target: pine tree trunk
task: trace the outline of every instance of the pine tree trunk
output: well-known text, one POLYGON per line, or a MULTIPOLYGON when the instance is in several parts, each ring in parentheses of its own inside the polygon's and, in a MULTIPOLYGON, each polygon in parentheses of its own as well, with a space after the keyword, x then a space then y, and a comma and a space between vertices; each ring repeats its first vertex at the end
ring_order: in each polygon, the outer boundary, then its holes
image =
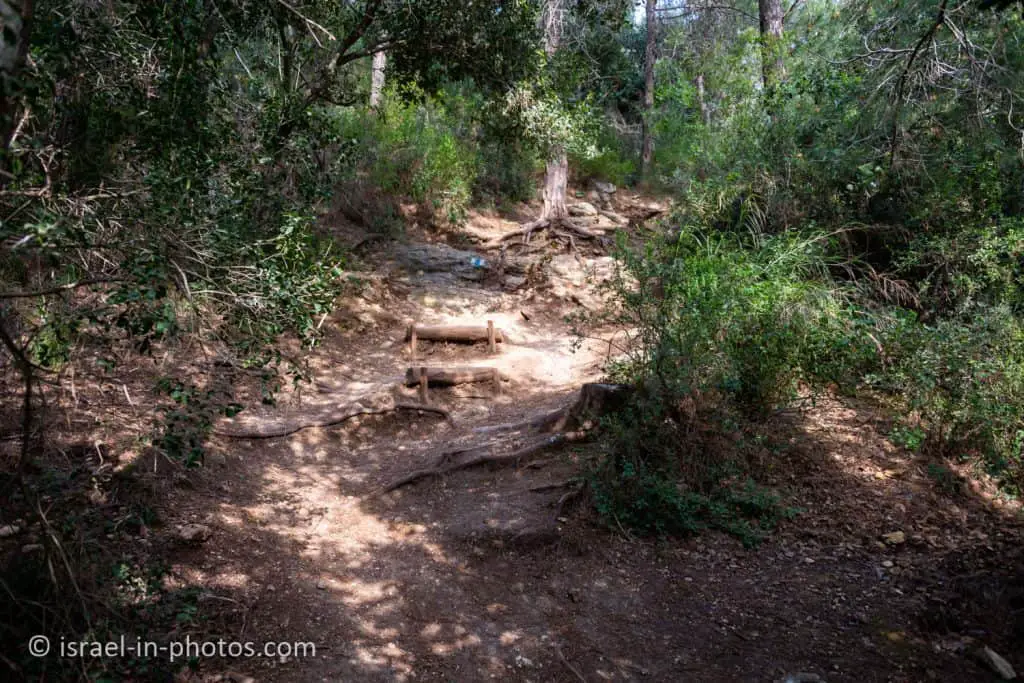
POLYGON ((780 81, 785 80, 786 74, 784 55, 783 28, 784 13, 781 0, 759 0, 759 10, 762 62, 762 75, 765 94, 771 94, 780 81))
POLYGON ((642 171, 645 175, 649 173, 653 157, 653 138, 650 119, 653 113, 654 103, 654 76, 656 25, 656 10, 657 0, 646 0, 646 24, 647 34, 646 38, 644 71, 645 79, 643 128, 642 143, 642 171))
POLYGON ((369 103, 370 107, 376 110, 380 109, 385 83, 385 73, 387 61, 387 53, 383 51, 373 53, 371 80, 371 86, 369 103))
MULTIPOLYGON (((545 186, 543 194, 544 203, 541 220, 561 220, 568 216, 566 201, 568 174, 568 163, 565 150, 560 148, 554 151, 547 164, 545 186)), ((544 49, 549 59, 554 56, 560 46, 564 13, 564 0, 548 0, 543 17, 544 41, 544 49)))

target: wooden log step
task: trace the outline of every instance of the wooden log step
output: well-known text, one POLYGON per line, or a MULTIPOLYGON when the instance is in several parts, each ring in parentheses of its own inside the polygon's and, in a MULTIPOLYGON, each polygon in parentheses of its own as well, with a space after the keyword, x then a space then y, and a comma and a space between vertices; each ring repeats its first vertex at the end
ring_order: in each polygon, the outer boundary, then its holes
MULTIPOLYGON (((414 332, 418 340, 443 341, 469 343, 488 341, 488 326, 410 326, 406 332, 405 341, 410 341, 414 332)), ((497 328, 494 332, 496 343, 504 343, 503 332, 497 328)))
MULTIPOLYGON (((491 382, 496 380, 508 381, 508 377, 499 372, 495 367, 454 367, 448 368, 426 367, 427 381, 430 386, 451 386, 468 383, 491 382)), ((421 367, 408 367, 405 377, 405 386, 414 386, 419 384, 421 367)))

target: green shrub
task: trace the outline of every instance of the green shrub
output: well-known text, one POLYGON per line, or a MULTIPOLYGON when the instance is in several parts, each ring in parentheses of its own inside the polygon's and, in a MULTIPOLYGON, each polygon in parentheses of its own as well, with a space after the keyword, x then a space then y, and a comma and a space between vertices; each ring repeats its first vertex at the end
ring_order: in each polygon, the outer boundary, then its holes
POLYGON ((923 448, 937 454, 969 458, 981 463, 988 472, 1000 478, 1011 491, 1019 492, 1024 484, 1024 326, 1006 307, 977 309, 963 319, 943 319, 926 325, 911 317, 895 329, 886 343, 893 358, 891 366, 883 373, 869 377, 873 385, 900 397, 904 410, 919 418, 923 448))
POLYGON ((458 225, 464 221, 475 191, 486 186, 498 194, 510 190, 522 197, 525 183, 532 183, 532 167, 518 159, 515 146, 486 139, 485 132, 477 119, 482 103, 478 101, 480 94, 467 94, 466 89, 454 85, 434 97, 409 87, 392 88, 380 113, 357 109, 339 108, 333 112, 338 139, 346 142, 345 153, 348 163, 341 166, 342 180, 364 179, 362 191, 377 191, 389 196, 409 199, 420 205, 431 219, 440 224, 458 225))
POLYGON ((312 219, 298 214, 286 214, 283 218, 278 233, 270 239, 245 246, 246 261, 255 264, 237 279, 237 304, 232 308, 234 326, 246 333, 242 340, 246 348, 256 349, 268 344, 282 333, 293 332, 306 346, 313 346, 318 341, 323 318, 332 311, 342 286, 340 279, 343 261, 340 256, 335 256, 333 244, 315 237, 311 231, 312 219))
POLYGON ((577 177, 582 180, 591 179, 606 181, 618 185, 626 185, 635 175, 637 171, 635 163, 631 160, 623 157, 617 150, 604 149, 592 156, 573 157, 571 161, 577 177))
POLYGON ((695 437, 689 426, 681 423, 661 397, 647 396, 637 401, 630 409, 604 422, 610 454, 598 462, 588 477, 597 512, 610 524, 628 527, 644 534, 667 535, 691 535, 712 529, 724 531, 738 537, 748 546, 756 544, 784 517, 794 512, 784 508, 776 495, 741 475, 741 462, 724 456, 709 458, 705 453, 710 444, 695 437))
POLYGON ((859 371, 877 361, 877 348, 867 335, 872 321, 852 304, 850 291, 829 279, 825 254, 826 235, 754 237, 747 243, 732 234, 720 234, 684 226, 673 238, 649 246, 643 252, 627 249, 620 250, 623 271, 615 286, 620 305, 614 316, 616 322, 637 330, 638 340, 619 369, 629 379, 655 385, 668 396, 685 396, 698 392, 718 391, 749 415, 761 415, 796 398, 798 383, 817 391, 833 383, 851 384, 857 380, 859 371))

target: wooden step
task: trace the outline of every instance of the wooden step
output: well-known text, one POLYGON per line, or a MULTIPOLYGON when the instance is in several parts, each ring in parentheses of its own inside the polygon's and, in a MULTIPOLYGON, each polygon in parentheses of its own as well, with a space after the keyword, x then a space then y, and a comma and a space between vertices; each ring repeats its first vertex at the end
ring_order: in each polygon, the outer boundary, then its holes
MULTIPOLYGON (((464 343, 474 343, 489 340, 488 326, 409 326, 406 332, 405 341, 408 342, 412 340, 414 334, 418 340, 442 341, 464 343)), ((499 329, 494 329, 494 343, 504 343, 503 332, 499 329)))
POLYGON ((408 368, 405 377, 405 386, 414 386, 420 383, 421 371, 425 369, 429 386, 452 386, 469 383, 492 382, 497 380, 508 381, 508 377, 499 372, 495 367, 450 367, 446 368, 434 367, 423 367, 417 366, 408 368))

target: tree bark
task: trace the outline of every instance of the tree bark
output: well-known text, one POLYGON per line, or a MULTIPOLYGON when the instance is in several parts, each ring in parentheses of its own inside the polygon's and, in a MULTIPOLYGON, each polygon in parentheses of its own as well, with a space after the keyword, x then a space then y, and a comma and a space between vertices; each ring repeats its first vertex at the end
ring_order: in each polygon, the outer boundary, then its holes
POLYGON ((702 120, 705 125, 710 125, 711 121, 710 109, 706 99, 705 82, 703 73, 698 73, 695 82, 699 108, 702 120))
POLYGON ((564 219, 568 217, 566 202, 568 171, 568 165, 567 156, 564 150, 558 150, 554 156, 547 164, 544 194, 544 202, 541 219, 551 221, 564 219))
POLYGON ((26 60, 34 6, 32 0, 22 0, 18 2, 0 0, 0 23, 3 29, 0 36, 0 136, 3 145, 0 151, 0 170, 6 171, 0 177, 0 188, 6 186, 8 178, 8 152, 17 129, 16 120, 19 107, 17 99, 21 89, 19 81, 26 60))
MULTIPOLYGON (((547 164, 545 186, 543 195, 544 203, 540 220, 562 220, 568 216, 566 201, 568 173, 568 161, 564 148, 556 148, 547 164)), ((560 48, 565 8, 565 0, 547 0, 543 16, 544 42, 545 53, 550 60, 560 48)))
POLYGON ((781 0, 759 0, 759 16, 761 43, 762 65, 762 77, 765 94, 771 94, 775 88, 786 76, 784 57, 783 27, 784 13, 781 0))
POLYGON ((654 67, 656 56, 655 49, 657 0, 646 0, 646 37, 644 75, 645 76, 643 130, 642 137, 642 171, 645 176, 649 173, 653 157, 653 138, 650 119, 653 113, 654 103, 654 67))
POLYGON ((373 54, 371 77, 371 86, 369 104, 372 109, 379 111, 382 103, 382 99, 385 82, 385 73, 387 61, 387 53, 384 51, 378 51, 373 54))

